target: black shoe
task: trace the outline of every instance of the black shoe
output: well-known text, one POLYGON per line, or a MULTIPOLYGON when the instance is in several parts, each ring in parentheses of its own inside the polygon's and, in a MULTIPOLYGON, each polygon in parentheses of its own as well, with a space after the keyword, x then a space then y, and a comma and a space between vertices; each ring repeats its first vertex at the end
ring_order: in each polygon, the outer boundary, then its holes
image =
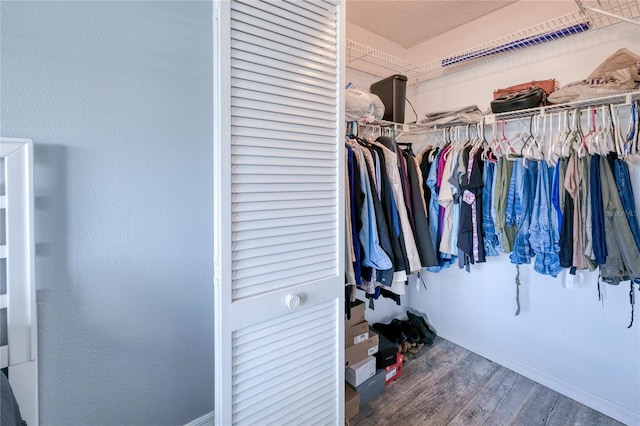
POLYGON ((433 343, 433 339, 436 337, 436 333, 430 328, 424 318, 407 311, 407 315, 409 320, 414 326, 418 331, 423 342, 429 344, 433 343))
POLYGON ((381 334, 390 341, 396 345, 406 341, 406 337, 403 332, 401 328, 390 325, 392 324, 375 323, 372 327, 375 331, 381 334))
POLYGON ((416 343, 420 342, 420 336, 418 331, 413 326, 409 321, 395 319, 391 322, 401 327, 404 333, 407 337, 407 341, 411 343, 416 343))

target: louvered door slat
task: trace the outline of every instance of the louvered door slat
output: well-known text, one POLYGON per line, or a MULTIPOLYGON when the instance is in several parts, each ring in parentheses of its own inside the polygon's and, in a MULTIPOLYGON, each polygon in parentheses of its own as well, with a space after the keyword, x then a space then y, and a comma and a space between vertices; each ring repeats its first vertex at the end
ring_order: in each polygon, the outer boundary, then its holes
POLYGON ((259 92, 270 95, 276 96, 280 96, 283 105, 290 105, 289 100, 309 102, 324 104, 324 110, 329 109, 335 105, 335 99, 329 96, 324 96, 301 92, 293 88, 286 88, 273 86, 277 79, 274 78, 271 82, 264 82, 256 80, 250 80, 236 77, 232 80, 231 87, 245 87, 250 86, 254 92, 259 92))
MULTIPOLYGON (((279 43, 281 46, 275 47, 276 50, 286 46, 290 46, 296 48, 299 44, 304 44, 310 52, 314 52, 328 57, 332 54, 336 54, 336 47, 332 45, 290 28, 273 29, 267 25, 260 24, 255 18, 244 16, 245 21, 238 20, 232 31, 232 38, 238 33, 253 34, 257 31, 263 34, 265 39, 279 43)), ((234 15, 240 17, 240 14, 234 15)))
POLYGON ((249 203, 267 201, 283 201, 306 200, 322 200, 320 199, 332 200, 332 191, 318 191, 300 192, 288 191, 248 192, 239 193, 233 197, 233 203, 242 203, 244 202, 249 203))
MULTIPOLYGON (((326 85, 316 84, 309 84, 308 79, 297 77, 294 75, 292 79, 280 68, 272 68, 270 74, 259 73, 256 69, 247 69, 243 68, 234 68, 232 78, 245 79, 250 78, 256 82, 265 83, 273 86, 275 92, 277 88, 284 89, 293 89, 302 92, 318 94, 322 95, 327 93, 327 89, 326 85)), ((263 51, 262 53, 271 57, 271 52, 263 51)), ((244 58, 247 59, 248 55, 244 55, 244 58)), ((243 62, 239 60, 238 62, 243 62)))
POLYGON ((342 48, 339 43, 342 4, 313 0, 288 2, 249 0, 235 0, 217 3, 217 37, 220 42, 215 86, 221 93, 214 127, 222 142, 216 146, 216 234, 216 317, 220 322, 216 329, 216 386, 216 417, 217 424, 308 425, 322 418, 325 423, 341 424, 343 409, 343 334, 340 326, 343 316, 343 225, 344 197, 340 184, 343 169, 341 143, 342 48))
POLYGON ((304 223, 296 225, 287 224, 287 226, 269 227, 261 227, 260 229, 252 230, 248 232, 244 231, 234 231, 234 241, 254 240, 257 238, 268 238, 287 235, 296 235, 304 232, 327 231, 334 229, 334 223, 327 221, 322 221, 315 223, 304 223))
POLYGON ((315 19, 322 23, 328 22, 333 23, 334 27, 336 24, 336 14, 325 6, 319 6, 314 3, 310 2, 299 2, 295 0, 282 0, 282 3, 285 3, 287 8, 294 6, 312 13, 315 15, 315 19))
POLYGON ((294 243, 299 242, 320 240, 326 236, 334 236, 336 230, 332 229, 331 230, 323 229, 315 231, 306 231, 295 234, 291 234, 287 233, 280 235, 263 238, 247 238, 234 242, 233 249, 239 252, 243 250, 251 250, 266 247, 271 247, 286 246, 287 243, 294 243))
MULTIPOLYGON (((316 207, 310 208, 299 208, 295 210, 289 209, 278 210, 270 212, 267 218, 270 219, 281 219, 292 218, 292 220, 299 217, 308 217, 320 214, 323 215, 329 215, 335 212, 333 207, 320 208, 316 207)), ((248 212, 236 212, 235 216, 238 222, 251 221, 257 221, 265 219, 265 213, 258 211, 250 211, 248 212)))
POLYGON ((234 148, 241 146, 246 146, 260 148, 267 148, 302 149, 311 155, 317 155, 312 151, 332 151, 333 147, 328 143, 326 139, 311 135, 298 135, 281 133, 276 131, 272 132, 268 132, 264 130, 258 134, 261 130, 244 128, 234 135, 234 148))
POLYGON ((290 114, 281 110, 279 111, 273 109, 266 111, 259 106, 261 105, 249 105, 249 107, 232 107, 232 114, 237 117, 254 118, 258 118, 262 120, 268 120, 274 123, 285 124, 293 124, 311 127, 316 127, 322 129, 333 129, 328 124, 327 119, 317 119, 310 117, 306 117, 299 115, 290 114))
POLYGON ((302 183, 294 182, 284 183, 262 182, 258 182, 251 185, 236 185, 236 194, 251 193, 263 194, 266 193, 294 192, 296 193, 305 191, 309 193, 319 191, 327 191, 331 189, 326 183, 302 183))
POLYGON ((271 3, 265 2, 242 1, 238 0, 232 5, 232 18, 244 23, 250 17, 259 19, 253 25, 258 28, 264 28, 270 31, 288 33, 287 35, 293 40, 305 41, 310 39, 312 43, 325 44, 330 49, 336 49, 335 41, 336 31, 331 27, 333 26, 331 20, 327 20, 323 23, 315 22, 308 20, 304 21, 299 17, 289 13, 284 9, 278 7, 271 3))
MULTIPOLYGON (((305 425, 309 424, 311 415, 309 412, 309 407, 314 407, 314 411, 323 412, 323 403, 330 407, 330 405, 337 392, 326 391, 319 394, 319 392, 307 389, 307 391, 298 393, 290 398, 292 405, 280 410, 276 411, 269 415, 264 417, 264 421, 268 424, 277 425, 283 425, 296 424, 305 425)), ((326 380, 321 383, 316 383, 323 391, 329 384, 326 380)), ((251 420, 249 424, 254 424, 251 420)))
POLYGON ((324 111, 314 111, 306 109, 291 108, 290 106, 285 106, 273 104, 272 102, 266 102, 240 98, 234 98, 231 106, 253 110, 264 110, 266 109, 273 112, 284 114, 294 117, 303 117, 313 119, 324 120, 326 121, 331 119, 331 113, 324 111))
POLYGON ((312 60, 321 64, 327 65, 328 67, 332 67, 332 57, 336 57, 334 52, 333 56, 328 49, 310 45, 306 45, 305 51, 297 50, 296 43, 290 43, 287 37, 277 34, 265 31, 256 34, 248 33, 252 28, 248 25, 239 25, 236 30, 232 31, 232 40, 238 40, 250 44, 258 44, 267 49, 287 55, 293 55, 305 60, 309 60, 308 53, 313 51, 314 55, 312 60))
POLYGON ((332 84, 331 77, 319 72, 315 72, 306 68, 287 63, 286 65, 279 61, 268 58, 265 61, 263 56, 259 58, 263 59, 259 63, 253 60, 248 59, 256 59, 258 56, 241 59, 233 59, 231 64, 233 70, 249 70, 261 75, 268 75, 284 81, 294 81, 298 83, 307 85, 310 88, 322 88, 330 91, 332 84))
POLYGON ((302 64, 284 63, 275 59, 249 53, 245 52, 241 58, 231 58, 231 65, 233 69, 255 69, 256 73, 269 75, 286 80, 291 77, 293 80, 305 82, 312 86, 330 88, 334 80, 334 74, 327 75, 315 70, 307 68, 302 64))
MULTIPOLYGON (((270 385, 276 387, 287 384, 296 378, 303 382, 309 383, 315 375, 327 376, 332 373, 333 367, 329 364, 324 370, 302 371, 289 368, 288 364, 284 364, 275 368, 271 377, 266 378, 270 385)), ((262 401, 268 397, 261 389, 265 381, 250 381, 234 387, 236 391, 242 394, 242 397, 236 398, 236 404, 241 404, 246 402, 250 404, 262 401)), ((314 358, 308 359, 309 362, 314 362, 319 363, 325 355, 321 354, 314 358)), ((263 379, 263 375, 258 378, 263 379)))
POLYGON ((321 262, 319 261, 311 263, 307 261, 301 265, 298 263, 297 267, 293 269, 295 273, 290 270, 274 272, 257 276, 253 276, 242 278, 239 273, 234 273, 233 277, 236 282, 235 288, 238 292, 242 291, 243 297, 250 297, 253 293, 258 294, 267 291, 272 291, 276 289, 283 288, 293 285, 303 283, 313 277, 320 278, 329 276, 331 272, 326 271, 332 266, 330 261, 321 262))
MULTIPOLYGON (((235 261, 233 263, 233 268, 256 268, 275 263, 278 263, 277 257, 270 255, 266 255, 268 256, 254 257, 247 259, 235 261)), ((330 246, 321 246, 316 248, 304 250, 305 251, 292 252, 288 254, 288 258, 292 261, 311 256, 317 256, 331 253, 334 249, 330 246)))

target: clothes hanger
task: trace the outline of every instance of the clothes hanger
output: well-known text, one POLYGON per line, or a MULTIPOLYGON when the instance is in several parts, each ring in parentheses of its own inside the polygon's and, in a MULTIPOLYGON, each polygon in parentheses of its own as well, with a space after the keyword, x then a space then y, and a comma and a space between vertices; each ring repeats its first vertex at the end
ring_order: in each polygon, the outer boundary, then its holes
POLYGON ((577 109, 573 111, 572 124, 569 125, 566 137, 562 144, 561 155, 563 157, 569 157, 573 148, 575 144, 576 140, 582 140, 578 138, 577 123, 578 111, 577 109))
POLYGON ((558 132, 554 140, 550 145, 549 154, 549 161, 553 160, 553 163, 557 163, 562 156, 562 146, 564 142, 570 133, 569 120, 569 111, 562 111, 558 113, 558 132))
POLYGON ((626 138, 622 136, 621 132, 617 106, 610 104, 609 106, 611 117, 612 135, 613 135, 615 151, 619 157, 624 158, 627 154, 626 138))
POLYGON ((495 120, 493 123, 493 128, 491 133, 493 137, 490 142, 486 144, 484 150, 482 151, 481 158, 485 161, 497 162, 498 160, 495 155, 496 150, 500 142, 498 139, 498 124, 495 120))
POLYGON ((523 165, 527 168, 526 160, 541 161, 544 157, 542 147, 545 138, 544 138, 546 126, 547 116, 541 117, 541 114, 536 114, 531 117, 530 125, 532 126, 530 130, 532 138, 527 146, 522 159, 523 165), (542 121, 542 129, 539 127, 542 121))
POLYGON ((615 152, 615 139, 613 135, 611 113, 609 106, 605 105, 601 105, 602 117, 602 127, 601 140, 599 150, 600 155, 606 155, 611 152, 615 152))
MULTIPOLYGON (((515 134, 514 137, 506 141, 507 146, 506 150, 505 155, 508 160, 512 160, 516 158, 521 158, 523 155, 523 151, 526 145, 532 137, 530 132, 528 132, 523 129, 521 132, 515 134), (516 148, 519 147, 519 150, 516 148)), ((523 125, 523 120, 518 119, 517 123, 521 126, 523 125)))
POLYGON ((581 118, 582 114, 582 110, 578 110, 577 117, 577 127, 578 133, 574 147, 574 151, 575 150, 579 158, 585 157, 588 153, 586 145, 584 142, 585 140, 585 136, 582 130, 582 122, 581 118))

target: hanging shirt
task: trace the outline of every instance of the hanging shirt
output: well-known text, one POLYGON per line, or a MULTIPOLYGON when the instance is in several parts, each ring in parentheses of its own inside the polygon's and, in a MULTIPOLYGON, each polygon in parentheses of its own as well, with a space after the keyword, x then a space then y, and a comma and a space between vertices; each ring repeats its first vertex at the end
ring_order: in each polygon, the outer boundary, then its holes
POLYGON ((421 181, 423 180, 422 175, 415 158, 408 153, 404 153, 407 167, 407 171, 409 179, 410 199, 412 207, 415 228, 414 235, 422 265, 424 267, 433 266, 437 265, 437 259, 433 247, 429 231, 429 224, 427 218, 424 199, 422 193, 422 188, 421 181))
POLYGON ((501 245, 505 253, 511 253, 517 228, 513 223, 507 224, 506 214, 509 197, 510 184, 512 179, 513 169, 513 163, 502 156, 498 160, 495 180, 493 201, 495 208, 495 220, 494 220, 496 232, 500 235, 501 245))
POLYGON ((441 270, 439 253, 440 233, 440 207, 438 199, 439 199, 439 187, 437 182, 439 157, 441 156, 442 150, 435 155, 431 166, 429 172, 426 183, 430 191, 430 201, 428 206, 429 214, 429 231, 432 239, 432 243, 434 247, 434 251, 438 260, 438 266, 430 267, 426 269, 431 272, 438 272, 441 270))
POLYGON ((400 225, 400 221, 390 182, 387 175, 384 154, 380 147, 372 145, 370 148, 375 153, 380 165, 380 175, 381 183, 379 187, 380 191, 380 199, 389 231, 392 248, 392 259, 395 271, 393 278, 393 282, 405 282, 407 279, 406 271, 410 269, 405 247, 404 244, 404 238, 400 225))
POLYGON ((345 240, 346 244, 345 253, 345 269, 346 283, 350 285, 356 285, 355 271, 354 267, 355 257, 355 252, 353 236, 352 221, 352 217, 351 186, 350 182, 352 178, 350 171, 351 162, 349 158, 351 154, 348 148, 345 147, 344 151, 345 159, 344 163, 345 173, 345 240))
POLYGON ((552 186, 552 203, 556 213, 558 228, 558 233, 560 234, 563 221, 563 210, 562 210, 564 203, 563 196, 561 199, 561 193, 565 193, 564 186, 564 175, 566 171, 566 159, 559 159, 555 167, 552 186))
POLYGON ((352 149, 347 146, 348 162, 348 170, 350 186, 349 187, 349 195, 351 228, 352 234, 350 240, 353 244, 354 250, 354 260, 353 262, 355 285, 362 285, 361 268, 362 268, 361 259, 362 249, 358 237, 359 229, 363 226, 359 219, 362 203, 359 174, 355 172, 357 166, 352 149))
POLYGON ((590 158, 590 175, 589 175, 592 212, 591 218, 592 222, 592 241, 595 264, 602 265, 605 263, 607 255, 607 248, 605 239, 604 216, 604 210, 602 198, 601 178, 600 169, 600 157, 595 155, 590 158))
POLYGON ((612 170, 606 158, 600 157, 600 168, 602 179, 602 199, 605 210, 604 214, 605 224, 605 236, 608 255, 605 263, 600 267, 602 279, 611 284, 618 284, 622 281, 630 279, 640 283, 640 253, 635 243, 616 185, 612 170))
POLYGON ((591 195, 591 191, 589 190, 590 182, 590 169, 589 165, 591 156, 588 155, 579 159, 580 172, 581 214, 583 226, 583 254, 589 270, 593 271, 596 266, 592 260, 593 258, 593 239, 592 218, 591 195))
POLYGON ((379 235, 376 220, 373 197, 374 196, 371 185, 364 155, 359 147, 352 145, 350 147, 354 150, 354 154, 358 160, 360 181, 362 190, 364 197, 360 218, 363 224, 358 236, 363 247, 364 255, 361 265, 377 269, 385 270, 389 269, 393 266, 390 258, 384 251, 380 245, 379 235))
POLYGON ((579 160, 577 152, 574 151, 570 156, 565 177, 565 187, 568 193, 571 197, 573 201, 573 212, 564 212, 568 215, 573 214, 573 230, 572 237, 573 247, 572 266, 579 270, 587 269, 587 264, 584 256, 583 239, 583 221, 581 211, 582 200, 580 195, 580 183, 581 177, 579 173, 579 160))
POLYGON ((465 262, 476 263, 485 261, 484 244, 482 237, 483 223, 483 197, 482 199, 484 181, 483 180, 483 164, 479 157, 478 151, 478 147, 467 148, 468 154, 468 159, 466 168, 466 172, 462 177, 460 184, 462 194, 460 205, 460 219, 458 243, 458 247, 465 255, 465 262))
POLYGON ((453 171, 452 169, 455 164, 457 167, 457 156, 452 150, 448 150, 449 155, 443 154, 442 164, 443 166, 443 173, 441 177, 441 186, 438 201, 440 205, 444 210, 442 217, 441 239, 439 249, 441 253, 453 256, 457 254, 457 246, 452 246, 452 236, 454 224, 454 188, 449 181, 453 171))
POLYGON ((421 267, 419 256, 415 241, 413 237, 413 232, 408 218, 406 206, 404 202, 404 197, 401 179, 398 167, 398 160, 397 155, 381 143, 375 142, 372 143, 380 147, 384 153, 386 170, 389 179, 396 204, 402 230, 410 268, 410 273, 414 273, 419 271, 421 267))

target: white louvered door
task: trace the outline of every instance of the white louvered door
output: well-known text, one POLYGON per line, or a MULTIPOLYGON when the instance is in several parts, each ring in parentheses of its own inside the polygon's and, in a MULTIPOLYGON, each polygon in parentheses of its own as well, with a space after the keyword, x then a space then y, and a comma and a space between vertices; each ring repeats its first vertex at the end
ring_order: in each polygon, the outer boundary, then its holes
POLYGON ((342 5, 338 2, 315 0, 269 1, 235 0, 216 2, 214 85, 214 140, 215 338, 215 424, 284 425, 343 424, 344 379, 343 360, 344 277, 342 159, 342 5))

